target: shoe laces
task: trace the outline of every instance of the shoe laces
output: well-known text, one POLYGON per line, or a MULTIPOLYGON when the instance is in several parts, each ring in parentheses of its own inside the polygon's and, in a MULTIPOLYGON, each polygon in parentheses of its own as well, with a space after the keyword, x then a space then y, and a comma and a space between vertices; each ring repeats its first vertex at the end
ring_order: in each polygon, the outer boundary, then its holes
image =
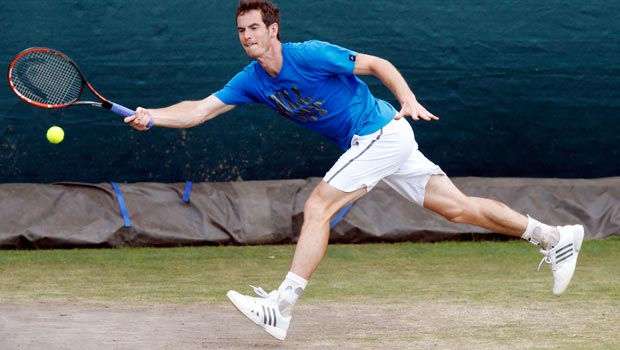
POLYGON ((275 290, 269 293, 266 292, 263 288, 259 287, 254 287, 256 286, 249 285, 254 291, 258 296, 267 299, 273 299, 275 296, 277 292, 275 290))
POLYGON ((549 256, 549 250, 545 250, 541 249, 540 251, 543 255, 543 257, 538 266, 537 271, 540 271, 540 269, 543 263, 551 264, 552 262, 549 256))

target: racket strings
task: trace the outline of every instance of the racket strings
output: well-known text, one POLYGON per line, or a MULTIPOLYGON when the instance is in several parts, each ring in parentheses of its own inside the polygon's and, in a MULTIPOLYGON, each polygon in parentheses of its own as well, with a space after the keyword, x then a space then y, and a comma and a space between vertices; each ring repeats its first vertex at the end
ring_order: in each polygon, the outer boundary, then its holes
POLYGON ((11 72, 11 79, 15 90, 25 98, 43 104, 56 106, 70 104, 79 98, 83 85, 82 78, 78 70, 68 61, 54 53, 42 51, 33 51, 22 56, 15 64, 11 72))

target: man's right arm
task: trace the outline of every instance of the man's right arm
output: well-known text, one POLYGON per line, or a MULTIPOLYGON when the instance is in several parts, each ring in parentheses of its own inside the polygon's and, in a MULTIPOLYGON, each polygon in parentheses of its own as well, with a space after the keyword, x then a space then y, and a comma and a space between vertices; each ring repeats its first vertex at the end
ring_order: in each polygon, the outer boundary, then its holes
POLYGON ((157 126, 171 128, 189 128, 205 122, 217 116, 233 109, 236 105, 229 105, 225 104, 213 94, 204 99, 196 101, 184 101, 164 108, 148 109, 139 107, 136 111, 136 114, 125 118, 124 121, 133 127, 138 130, 148 130, 147 126, 152 119, 153 122, 152 126, 157 126))

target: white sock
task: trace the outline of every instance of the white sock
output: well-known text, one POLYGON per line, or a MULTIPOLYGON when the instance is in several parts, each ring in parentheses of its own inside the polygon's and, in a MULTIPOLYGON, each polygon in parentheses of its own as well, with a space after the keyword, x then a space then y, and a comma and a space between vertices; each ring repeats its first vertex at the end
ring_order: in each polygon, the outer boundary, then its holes
POLYGON ((302 277, 292 272, 288 272, 286 277, 278 289, 279 297, 279 305, 280 311, 283 316, 287 317, 291 315, 293 307, 299 298, 302 294, 307 285, 308 281, 302 277))
POLYGON ((558 244, 559 240, 559 232, 556 227, 549 226, 538 221, 528 215, 528 224, 526 230, 522 236, 522 238, 530 242, 535 245, 540 245, 543 249, 547 250, 558 244))

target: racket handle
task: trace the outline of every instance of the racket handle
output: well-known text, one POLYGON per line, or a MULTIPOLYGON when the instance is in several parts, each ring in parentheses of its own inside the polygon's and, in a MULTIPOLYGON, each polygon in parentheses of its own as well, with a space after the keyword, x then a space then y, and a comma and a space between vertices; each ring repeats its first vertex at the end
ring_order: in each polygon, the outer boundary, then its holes
MULTIPOLYGON (((135 114, 135 111, 118 104, 108 101, 105 102, 107 103, 103 103, 102 106, 109 109, 118 115, 125 117, 131 116, 135 114)), ((153 125, 155 121, 155 119, 151 117, 151 118, 146 126, 147 129, 150 129, 153 125)))
POLYGON ((131 116, 135 114, 135 111, 118 104, 111 102, 110 103, 111 105, 109 109, 118 115, 125 117, 131 116))

